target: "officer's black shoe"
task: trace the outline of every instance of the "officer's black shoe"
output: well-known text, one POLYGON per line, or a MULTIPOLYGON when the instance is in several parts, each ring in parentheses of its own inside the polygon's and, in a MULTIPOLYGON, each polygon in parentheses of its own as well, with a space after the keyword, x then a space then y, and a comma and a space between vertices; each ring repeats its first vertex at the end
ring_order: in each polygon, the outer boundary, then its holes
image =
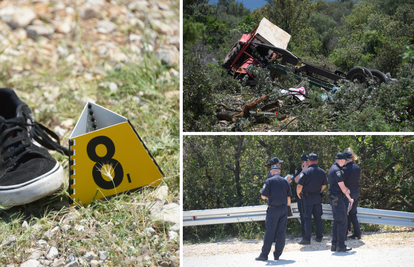
POLYGON ((346 252, 352 250, 352 248, 349 248, 345 246, 346 247, 337 247, 336 250, 338 252, 346 252))
POLYGON ((331 251, 336 251, 337 249, 337 248, 336 244, 332 244, 331 247, 331 251))
POLYGON ((321 242, 322 241, 322 237, 316 237, 315 240, 317 242, 321 242))
POLYGON ((361 236, 358 236, 354 234, 348 237, 351 239, 361 239, 361 236))
POLYGON ((267 261, 267 258, 265 257, 260 256, 254 259, 257 261, 267 261))
POLYGON ((304 245, 309 245, 312 243, 310 241, 303 239, 300 241, 299 240, 299 244, 304 245))

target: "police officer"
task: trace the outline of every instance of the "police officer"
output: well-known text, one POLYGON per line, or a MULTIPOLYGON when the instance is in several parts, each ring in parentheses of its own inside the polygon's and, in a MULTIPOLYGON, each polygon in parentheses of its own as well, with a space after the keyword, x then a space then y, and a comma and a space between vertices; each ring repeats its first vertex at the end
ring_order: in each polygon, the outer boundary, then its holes
POLYGON ((267 166, 269 169, 267 176, 267 179, 271 177, 272 177, 270 170, 271 166, 275 165, 279 165, 277 166, 281 167, 281 164, 285 161, 280 160, 276 157, 275 157, 271 159, 270 159, 269 163, 268 163, 264 166, 267 166))
POLYGON ((327 182, 325 171, 317 166, 318 158, 316 154, 313 153, 308 155, 309 167, 301 172, 297 188, 297 193, 302 201, 304 221, 305 234, 299 244, 307 245, 310 244, 312 229, 312 214, 314 218, 316 229, 316 235, 315 242, 322 242, 323 230, 322 212, 321 197, 321 193, 326 188, 327 182))
POLYGON ((330 203, 332 207, 333 219, 334 219, 332 227, 332 240, 331 251, 345 252, 351 250, 351 248, 347 248, 345 244, 345 240, 347 233, 347 201, 345 200, 345 196, 352 203, 353 201, 349 194, 350 194, 350 190, 345 186, 344 179, 344 173, 341 167, 345 165, 346 161, 346 156, 342 153, 338 153, 335 158, 336 162, 333 164, 328 173, 329 184, 330 186, 328 194, 328 198, 330 203))
MULTIPOLYGON (((294 176, 294 181, 295 181, 297 185, 302 171, 307 169, 309 165, 308 164, 308 155, 302 155, 301 158, 302 163, 301 168, 298 168, 295 173, 294 176)), ((296 191, 295 195, 296 195, 297 204, 300 215, 300 219, 302 231, 302 239, 304 236, 305 232, 304 223, 303 212, 302 201, 299 197, 299 196, 296 191)))
POLYGON ((275 240, 274 260, 278 260, 283 251, 285 244, 285 238, 287 222, 288 210, 290 207, 292 193, 288 181, 282 177, 280 175, 281 170, 279 165, 276 164, 271 166, 271 177, 265 181, 261 194, 261 199, 268 199, 268 206, 265 224, 265 234, 261 254, 255 259, 261 261, 265 261, 268 259, 268 255, 271 249, 272 244, 275 240))
POLYGON ((354 201, 352 206, 349 212, 349 219, 353 226, 355 232, 348 238, 355 239, 361 239, 361 232, 357 216, 357 207, 359 199, 359 183, 361 171, 358 165, 353 162, 358 159, 353 152, 352 148, 347 148, 344 152, 347 161, 346 162, 342 169, 346 178, 344 182, 346 187, 348 187, 350 191, 350 196, 354 201))

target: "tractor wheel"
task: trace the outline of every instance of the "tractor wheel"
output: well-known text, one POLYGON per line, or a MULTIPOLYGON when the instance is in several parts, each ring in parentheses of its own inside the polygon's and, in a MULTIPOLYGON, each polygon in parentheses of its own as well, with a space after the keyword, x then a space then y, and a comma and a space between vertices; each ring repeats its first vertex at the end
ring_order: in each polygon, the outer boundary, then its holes
POLYGON ((374 79, 376 82, 378 86, 382 83, 384 83, 388 84, 388 79, 386 75, 380 71, 378 70, 373 69, 371 70, 370 70, 374 77, 374 79))
POLYGON ((363 67, 354 67, 347 73, 345 78, 353 82, 357 79, 357 83, 361 83, 359 84, 366 83, 369 79, 373 79, 373 75, 367 68, 363 67))
POLYGON ((225 69, 229 69, 231 65, 239 53, 242 47, 239 43, 238 40, 233 46, 230 51, 226 56, 224 60, 222 65, 225 69))

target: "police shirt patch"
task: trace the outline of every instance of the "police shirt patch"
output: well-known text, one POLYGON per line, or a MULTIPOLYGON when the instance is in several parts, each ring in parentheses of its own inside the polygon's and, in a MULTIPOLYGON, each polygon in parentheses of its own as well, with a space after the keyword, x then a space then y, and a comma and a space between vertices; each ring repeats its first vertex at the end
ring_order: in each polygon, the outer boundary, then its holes
POLYGON ((266 184, 264 184, 262 190, 262 191, 266 188, 266 184))
POLYGON ((304 174, 302 173, 301 173, 299 178, 302 178, 304 174))
POLYGON ((336 171, 337 176, 340 177, 341 175, 341 171, 336 171))

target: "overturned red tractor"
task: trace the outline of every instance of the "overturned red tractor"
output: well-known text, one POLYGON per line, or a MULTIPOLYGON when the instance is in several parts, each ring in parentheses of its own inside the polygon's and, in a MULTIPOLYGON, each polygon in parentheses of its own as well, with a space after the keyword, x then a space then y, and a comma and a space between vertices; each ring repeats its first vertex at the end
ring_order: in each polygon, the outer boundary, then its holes
POLYGON ((295 77, 308 77, 310 84, 330 90, 337 85, 339 80, 344 79, 360 83, 364 83, 371 79, 377 84, 389 82, 390 78, 379 70, 370 70, 364 67, 354 67, 346 73, 337 70, 333 73, 313 65, 305 62, 295 55, 286 49, 290 39, 290 35, 269 21, 264 17, 259 25, 250 33, 243 34, 240 40, 235 43, 225 58, 222 66, 227 69, 229 74, 239 78, 249 74, 249 81, 254 83, 254 78, 248 71, 248 67, 252 65, 269 69, 271 74, 272 79, 281 74, 287 74, 292 71, 295 77), (294 69, 288 67, 287 64, 291 64, 294 69))

